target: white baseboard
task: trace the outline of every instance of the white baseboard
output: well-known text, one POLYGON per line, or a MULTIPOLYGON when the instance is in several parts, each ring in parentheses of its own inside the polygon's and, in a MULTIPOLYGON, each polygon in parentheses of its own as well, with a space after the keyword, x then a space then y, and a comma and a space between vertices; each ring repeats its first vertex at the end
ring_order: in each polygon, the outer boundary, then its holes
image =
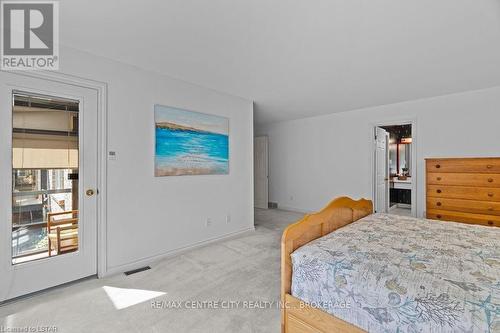
POLYGON ((253 226, 238 231, 225 234, 221 236, 216 237, 202 241, 183 247, 176 249, 160 254, 149 257, 144 258, 133 262, 122 265, 107 268, 106 272, 98 277, 100 278, 107 277, 113 275, 125 272, 131 270, 150 265, 163 259, 175 256, 191 250, 222 241, 227 240, 241 236, 247 233, 255 231, 255 227, 253 226))
POLYGON ((278 204, 278 208, 279 210, 283 210, 288 211, 301 213, 308 214, 312 213, 314 211, 304 209, 302 208, 295 207, 278 204))

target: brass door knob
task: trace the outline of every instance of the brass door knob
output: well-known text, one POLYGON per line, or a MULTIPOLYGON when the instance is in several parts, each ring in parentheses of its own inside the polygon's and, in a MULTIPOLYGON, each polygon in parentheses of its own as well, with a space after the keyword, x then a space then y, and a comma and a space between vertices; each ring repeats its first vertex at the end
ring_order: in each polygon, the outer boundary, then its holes
POLYGON ((95 195, 95 190, 93 189, 89 189, 87 190, 86 191, 86 195, 90 197, 95 195))

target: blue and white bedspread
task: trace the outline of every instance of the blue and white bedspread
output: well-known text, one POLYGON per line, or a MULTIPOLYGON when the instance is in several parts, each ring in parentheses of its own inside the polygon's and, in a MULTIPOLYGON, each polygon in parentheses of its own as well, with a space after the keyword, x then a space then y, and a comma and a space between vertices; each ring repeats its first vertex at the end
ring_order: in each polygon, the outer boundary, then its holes
POLYGON ((374 214, 353 223, 297 249, 292 255, 293 272, 292 283, 292 295, 339 318, 370 332, 500 332, 500 228, 476 226, 450 222, 442 222, 383 214, 374 214))

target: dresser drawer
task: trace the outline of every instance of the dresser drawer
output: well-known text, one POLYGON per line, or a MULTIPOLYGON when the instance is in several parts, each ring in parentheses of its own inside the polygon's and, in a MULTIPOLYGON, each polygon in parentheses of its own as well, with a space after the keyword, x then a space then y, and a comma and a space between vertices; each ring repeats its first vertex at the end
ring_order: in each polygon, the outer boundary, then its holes
POLYGON ((489 226, 493 226, 500 227, 500 217, 498 216, 457 212, 441 210, 427 209, 427 218, 430 219, 445 221, 450 221, 489 226))
POLYGON ((500 174, 491 174, 469 173, 427 173, 427 183, 433 185, 451 185, 487 187, 493 187, 500 188, 500 174))
POLYGON ((471 200, 451 199, 445 198, 427 197, 427 209, 433 209, 451 211, 455 211, 471 213, 480 214, 491 215, 495 215, 500 216, 500 202, 495 202, 481 201, 471 200))
POLYGON ((470 159, 428 159, 426 162, 428 172, 434 172, 445 173, 449 172, 464 173, 500 173, 500 158, 479 158, 475 159, 474 158, 470 159))
POLYGON ((427 197, 437 197, 457 199, 464 199, 486 201, 500 202, 500 188, 467 187, 463 186, 456 186, 434 185, 427 185, 427 197))

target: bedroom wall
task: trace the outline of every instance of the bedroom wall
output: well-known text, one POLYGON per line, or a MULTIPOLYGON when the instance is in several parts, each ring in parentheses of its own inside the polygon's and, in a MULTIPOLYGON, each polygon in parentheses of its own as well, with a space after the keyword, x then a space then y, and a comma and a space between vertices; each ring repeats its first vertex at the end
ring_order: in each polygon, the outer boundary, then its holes
POLYGON ((372 198, 372 127, 378 123, 407 120, 416 120, 417 186, 417 214, 423 217, 425 209, 425 172, 424 157, 463 157, 500 156, 500 87, 494 88, 370 108, 316 117, 258 126, 256 128, 257 135, 268 135, 270 144, 270 201, 278 203, 280 208, 302 211, 314 211, 320 209, 336 196, 347 195, 356 198, 372 198))
POLYGON ((253 102, 247 100, 135 68, 124 64, 64 47, 61 51, 61 72, 108 83, 108 149, 117 152, 117 160, 108 162, 107 178, 108 184, 107 231, 108 242, 107 265, 110 273, 128 269, 173 251, 202 242, 244 231, 253 229, 253 102), (230 175, 161 177, 154 178, 154 118, 153 107, 155 103, 228 117, 230 122, 230 175), (212 226, 206 227, 206 218, 211 218, 212 226), (230 215, 230 223, 226 224, 226 215, 230 215))

